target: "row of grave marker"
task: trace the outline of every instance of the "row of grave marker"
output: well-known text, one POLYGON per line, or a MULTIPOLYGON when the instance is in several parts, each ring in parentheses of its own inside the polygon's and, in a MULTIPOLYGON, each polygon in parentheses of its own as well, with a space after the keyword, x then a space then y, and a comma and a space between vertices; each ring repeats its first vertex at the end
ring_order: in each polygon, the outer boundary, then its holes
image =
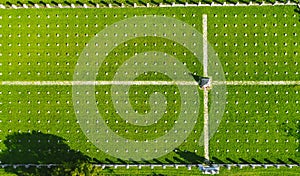
POLYGON ((86 3, 80 4, 75 4, 71 3, 70 5, 56 4, 21 4, 23 5, 19 4, 18 5, 14 4, 4 5, 5 4, 0 4, 0 9, 12 8, 13 9, 26 8, 24 9, 31 8, 111 8, 116 7, 120 8, 129 7, 139 8, 144 7, 187 7, 208 6, 270 6, 287 5, 291 5, 296 6, 296 5, 300 6, 298 3, 292 2, 289 0, 286 2, 282 2, 276 1, 273 3, 263 1, 260 3, 249 1, 249 3, 242 3, 238 2, 234 4, 235 3, 229 3, 225 2, 222 4, 214 2, 211 2, 210 4, 198 2, 199 3, 189 3, 187 2, 182 4, 178 4, 174 2, 170 4, 162 4, 164 3, 155 4, 145 3, 145 5, 136 5, 138 4, 134 3, 131 5, 126 4, 122 3, 118 4, 112 4, 110 3, 106 5, 102 6, 101 7, 99 3, 91 4, 84 4, 86 3))
MULTIPOLYGON (((185 167, 189 170, 190 170, 194 167, 198 168, 200 164, 94 164, 94 166, 100 167, 103 169, 108 168, 112 168, 116 169, 122 167, 128 169, 132 167, 138 167, 136 168, 141 169, 144 167, 149 167, 152 169, 159 167, 163 167, 161 168, 165 169, 168 167, 173 167, 176 169, 180 168, 185 167)), ((224 167, 228 169, 229 170, 233 167, 237 167, 241 169, 245 167, 250 167, 254 169, 258 167, 268 168, 271 167, 275 167, 279 169, 282 167, 286 167, 291 168, 296 167, 300 167, 300 164, 213 164, 213 166, 220 167, 224 167)), ((39 168, 42 167, 47 167, 49 168, 58 166, 61 164, 2 164, 1 163, 0 168, 11 167, 15 168, 20 167, 26 167, 24 168, 35 167, 39 168)))

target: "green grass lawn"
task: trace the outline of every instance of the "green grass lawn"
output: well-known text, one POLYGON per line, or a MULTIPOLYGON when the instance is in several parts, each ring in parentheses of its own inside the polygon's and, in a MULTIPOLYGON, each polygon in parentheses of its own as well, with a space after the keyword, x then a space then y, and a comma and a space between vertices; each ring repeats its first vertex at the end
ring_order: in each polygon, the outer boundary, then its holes
POLYGON ((284 7, 282 8, 270 8, 270 10, 262 10, 259 8, 246 8, 242 11, 237 10, 233 10, 230 12, 221 10, 217 12, 213 12, 209 14, 209 41, 214 48, 222 64, 226 78, 226 80, 245 80, 249 81, 264 80, 270 80, 274 81, 279 80, 298 80, 299 76, 299 71, 298 66, 300 49, 299 48, 298 36, 300 32, 299 23, 299 14, 295 13, 290 7, 284 7))
MULTIPOLYGON (((90 39, 107 25, 137 15, 143 15, 145 11, 139 10, 119 9, 115 11, 106 9, 100 10, 95 9, 59 10, 55 9, 51 10, 45 9, 41 10, 31 9, 29 15, 27 10, 9 11, 1 11, 2 20, 1 51, 1 81, 51 81, 72 80, 75 66, 80 53, 90 39)), ((73 107, 71 86, 7 86, 1 85, 1 127, 1 151, 10 154, 9 150, 15 150, 14 155, 22 157, 35 145, 42 146, 42 144, 36 143, 24 146, 20 151, 9 142, 10 137, 22 133, 27 134, 29 139, 32 131, 37 131, 44 134, 43 140, 48 141, 49 135, 54 135, 60 137, 49 145, 50 153, 59 149, 61 140, 73 150, 78 151, 100 163, 125 163, 130 162, 109 156, 97 148, 86 138, 77 121, 73 107)), ((110 95, 111 86, 97 86, 95 92, 100 114, 102 114, 108 125, 113 131, 117 130, 119 135, 130 139, 146 140, 153 139, 171 130, 172 126, 177 119, 176 111, 180 112, 180 94, 174 96, 174 92, 179 90, 174 86, 144 86, 143 88, 136 86, 130 87, 130 102, 135 110, 142 114, 151 107, 147 105, 149 96, 154 92, 167 93, 167 113, 155 124, 148 127, 129 125, 116 114, 110 95), (136 93, 145 96, 135 96, 136 93), (147 96, 143 93, 147 91, 147 96)), ((198 60, 187 50, 181 45, 174 45, 172 41, 160 39, 156 40, 152 37, 145 37, 127 41, 127 47, 121 45, 113 50, 105 60, 106 64, 100 68, 97 80, 112 80, 115 72, 127 59, 137 53, 155 50, 175 56, 186 65, 189 70, 199 75, 202 71, 202 67, 198 60), (111 73, 106 76, 106 72, 111 73)), ((177 153, 173 152, 154 161, 143 161, 147 163, 192 163, 201 161, 203 150, 199 144, 199 140, 202 129, 202 112, 200 114, 193 130, 194 135, 190 135, 183 144, 179 146, 177 153)), ((160 11, 155 8, 146 13, 159 15, 168 14, 178 14, 179 19, 186 19, 185 21, 192 25, 199 22, 199 18, 185 18, 182 13, 191 16, 196 10, 186 11, 182 9, 160 11)), ((25 160, 11 159, 1 159, 1 163, 47 163, 60 162, 59 158, 52 160, 38 160, 34 157, 25 160)), ((171 80, 166 75, 150 73, 137 77, 137 80, 171 80)), ((201 25, 197 25, 197 29, 201 30, 201 25)), ((67 151, 58 151, 63 155, 67 151)), ((26 143, 25 139, 20 142, 26 143)))
MULTIPOLYGON (((226 79, 231 81, 270 80, 298 80, 298 57, 299 15, 294 11, 296 7, 291 6, 269 7, 157 8, 141 9, 62 9, 0 10, 0 81, 72 81, 78 57, 91 38, 99 32, 115 22, 135 16, 151 15, 172 17, 184 21, 202 33, 202 13, 208 14, 208 40, 220 59, 226 79)), ((78 158, 93 158, 96 163, 136 163, 136 161, 127 161, 111 156, 100 150, 84 135, 76 118, 73 106, 71 86, 12 86, 0 85, 0 163, 58 163, 78 158)), ((235 163, 258 163, 288 163, 299 162, 299 136, 297 132, 299 117, 298 110, 299 86, 228 86, 226 110, 217 132, 210 142, 210 154, 214 162, 235 163)), ((177 118, 176 111, 180 111, 181 96, 176 86, 131 86, 129 90, 130 105, 139 113, 144 114, 152 109, 149 104, 151 94, 157 92, 164 93, 167 101, 167 111, 156 124, 148 126, 139 126, 127 123, 116 113, 111 96, 111 86, 96 86, 95 91, 97 107, 110 129, 122 136, 131 139, 143 140, 156 138, 172 128, 177 118)), ((191 73, 202 75, 203 69, 197 58, 182 45, 166 39, 150 37, 138 37, 118 46, 108 55, 98 73, 97 80, 112 80, 119 67, 137 53, 153 51, 163 52, 175 57, 187 67, 191 73)), ((202 108, 190 136, 179 146, 177 151, 150 161, 139 161, 139 163, 198 163, 203 161, 203 147, 198 144, 203 125, 202 108)), ((171 80, 167 75, 150 72, 139 75, 135 80, 171 80)), ((131 171, 137 174, 152 174, 152 170, 131 171)), ((202 91, 198 90, 201 105, 203 101, 202 91)), ((209 69, 209 76, 219 74, 209 69)), ((177 171, 167 171, 176 175, 181 173, 177 171)), ((198 170, 192 170, 193 174, 199 174, 198 170)), ((217 63, 210 63, 212 68, 217 63)), ((224 175, 229 174, 224 170, 224 175)), ((121 169, 120 172, 128 172, 121 169)))
POLYGON ((215 158, 215 162, 233 163, 290 163, 299 162, 299 137, 298 133, 299 127, 299 111, 298 107, 299 99, 299 86, 228 86, 227 104, 224 116, 217 132, 210 142, 210 147, 211 157, 215 158))

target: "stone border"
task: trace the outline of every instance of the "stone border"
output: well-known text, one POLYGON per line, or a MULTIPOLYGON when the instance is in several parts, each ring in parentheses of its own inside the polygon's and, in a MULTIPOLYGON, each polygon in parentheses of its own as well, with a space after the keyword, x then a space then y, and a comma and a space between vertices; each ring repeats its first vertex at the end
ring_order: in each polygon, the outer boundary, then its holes
POLYGON ((285 2, 276 1, 273 3, 262 1, 262 3, 258 3, 251 1, 248 3, 243 3, 237 2, 236 4, 224 2, 223 4, 212 2, 210 4, 202 3, 203 2, 196 3, 192 3, 190 4, 187 2, 183 4, 177 4, 174 2, 170 4, 162 4, 164 3, 155 4, 145 3, 145 5, 137 5, 136 3, 128 4, 121 3, 119 4, 101 4, 97 3, 93 4, 78 4, 70 3, 70 5, 54 4, 40 4, 42 3, 36 4, 17 4, 19 5, 13 4, 6 5, 4 4, 0 4, 0 9, 20 9, 41 8, 123 8, 127 7, 132 8, 139 8, 160 7, 204 7, 225 6, 276 6, 282 6, 287 5, 296 6, 300 6, 300 3, 292 2, 289 0, 285 2))

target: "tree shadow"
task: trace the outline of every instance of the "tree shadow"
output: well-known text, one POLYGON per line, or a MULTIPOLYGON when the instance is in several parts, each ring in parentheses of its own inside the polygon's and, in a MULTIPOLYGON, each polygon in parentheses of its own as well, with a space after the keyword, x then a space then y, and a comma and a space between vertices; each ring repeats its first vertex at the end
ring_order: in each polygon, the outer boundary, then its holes
POLYGON ((103 4, 103 5, 108 7, 109 5, 109 3, 104 0, 101 0, 100 3, 103 4))
POLYGON ((46 3, 43 1, 39 1, 39 4, 43 4, 41 5, 46 6, 46 3))
POLYGON ((129 158, 129 162, 133 164, 139 164, 139 162, 131 158, 129 158))
POLYGON ((142 157, 141 161, 146 164, 150 164, 152 163, 147 160, 143 158, 142 157))
POLYGON ((246 159, 240 158, 239 159, 242 163, 243 164, 250 164, 250 162, 245 160, 246 159))
POLYGON ((225 162, 216 157, 212 157, 212 162, 216 164, 225 164, 225 162))
POLYGON ((161 161, 157 159, 153 159, 154 162, 158 164, 162 164, 162 162, 161 161))
POLYGON ((287 160, 289 161, 293 164, 295 164, 299 165, 300 163, 290 158, 287 160))
POLYGON ((230 162, 232 164, 236 164, 239 163, 235 161, 230 158, 227 157, 226 160, 230 162))
POLYGON ((6 6, 7 4, 10 8, 12 5, 12 3, 8 2, 6 2, 6 6))
POLYGON ((114 0, 113 3, 114 4, 119 7, 123 6, 122 5, 122 3, 117 0, 114 0))
POLYGON ((274 4, 276 0, 266 0, 267 4, 268 3, 274 4))
POLYGON ((173 159, 175 161, 179 163, 185 163, 185 161, 179 158, 174 156, 173 159))
POLYGON ((117 161, 122 164, 127 164, 127 162, 119 158, 118 157, 117 161))
POLYGON ((176 0, 174 1, 178 4, 185 4, 184 0, 176 0))
MULTIPOLYGON (((40 132, 34 131, 31 133, 16 133, 6 136, 6 138, 3 142, 7 149, 0 154, 0 161, 4 164, 59 164, 70 163, 74 162, 81 161, 85 162, 90 161, 90 158, 79 152, 72 149, 66 144, 64 139, 55 135, 42 133, 40 132)), ((43 167, 38 168, 36 167, 5 167, 5 171, 8 172, 14 173, 18 175, 51 175, 51 168, 43 167)))
MULTIPOLYGON (((298 6, 297 6, 294 11, 295 12, 299 15, 300 15, 300 7, 298 6)), ((300 18, 298 21, 300 22, 300 18)))
POLYGON ((230 4, 238 4, 236 3, 241 1, 233 0, 227 0, 226 2, 230 4))
POLYGON ((126 0, 125 3, 132 7, 134 6, 134 3, 130 0, 126 0))
POLYGON ((150 174, 153 176, 168 176, 166 175, 153 172, 150 174))
MULTIPOLYGON (((291 123, 287 124, 283 123, 281 126, 284 131, 288 131, 287 135, 288 137, 292 137, 298 140, 300 140, 300 132, 299 134, 300 124, 298 123, 291 123)), ((294 163, 300 164, 300 153, 298 152, 295 154, 295 158, 288 158, 288 162, 289 160, 290 162, 296 164, 294 163), (296 162, 295 160, 296 158, 296 162)), ((297 149, 299 152, 300 148, 300 142, 297 147, 297 149)), ((279 160, 278 158, 277 162, 279 160)))
POLYGON ((23 3, 19 1, 17 1, 17 5, 22 6, 23 6, 23 3))
POLYGON ((28 5, 29 3, 32 7, 33 6, 36 4, 31 1, 28 1, 28 5))
POLYGON ((183 159, 185 163, 193 164, 202 163, 206 162, 206 159, 204 157, 200 156, 193 152, 187 151, 183 151, 179 149, 175 149, 176 151, 176 155, 177 153, 180 157, 181 158, 183 159))
POLYGON ((159 4, 160 3, 155 0, 151 0, 150 2, 155 5, 158 6, 159 4))
POLYGON ((167 158, 164 160, 169 164, 174 164, 174 161, 171 160, 167 158))
POLYGON ((80 1, 76 1, 76 4, 80 5, 78 6, 83 6, 85 4, 80 1))
POLYGON ((190 74, 193 78, 198 84, 201 88, 209 83, 209 78, 208 77, 204 77, 192 74, 191 72, 190 74))
POLYGON ((71 6, 71 3, 68 1, 67 1, 62 2, 68 6, 71 6))
POLYGON ((212 0, 202 0, 201 3, 204 4, 211 4, 212 2, 212 0))
POLYGON ((190 0, 189 3, 192 4, 198 4, 200 2, 198 1, 202 2, 199 0, 190 0))
POLYGON ((288 164, 286 162, 280 159, 277 159, 277 163, 282 164, 288 164))
POLYGON ((115 162, 107 158, 105 160, 106 164, 113 164, 115 162))
POLYGON ((51 1, 51 4, 55 4, 53 5, 58 6, 58 2, 54 1, 51 1))
POLYGON ((201 76, 195 75, 191 73, 189 73, 194 79, 195 81, 199 83, 203 77, 201 76))
POLYGON ((163 0, 163 2, 162 0, 163 4, 171 5, 172 4, 171 0, 163 0))
POLYGON ((262 164, 262 162, 254 158, 253 158, 250 160, 254 162, 252 163, 258 164, 262 164))
POLYGON ((98 6, 97 5, 96 3, 90 0, 90 1, 87 2, 94 7, 98 6))
POLYGON ((146 4, 148 3, 142 0, 138 0, 138 3, 144 6, 148 5, 146 4))

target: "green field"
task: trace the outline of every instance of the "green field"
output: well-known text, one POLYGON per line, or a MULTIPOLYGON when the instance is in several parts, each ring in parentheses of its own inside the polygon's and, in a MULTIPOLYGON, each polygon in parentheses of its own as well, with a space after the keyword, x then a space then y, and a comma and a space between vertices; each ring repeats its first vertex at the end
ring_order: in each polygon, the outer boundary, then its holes
MULTIPOLYGON (((176 8, 153 8, 141 9, 137 8, 103 9, 36 9, 0 10, 0 164, 40 164, 59 163, 81 159, 85 159, 101 164, 148 163, 202 163, 204 154, 203 145, 199 145, 199 140, 203 127, 203 91, 199 89, 193 93, 199 97, 199 102, 192 106, 200 106, 200 112, 195 120, 186 119, 188 123, 192 123, 194 127, 188 137, 175 150, 155 159, 138 161, 121 159, 110 155, 95 146, 82 130, 74 108, 72 85, 4 85, 8 81, 73 81, 75 67, 80 64, 95 65, 100 63, 79 63, 78 59, 90 40, 100 32, 116 22, 136 16, 165 16, 183 21, 202 33, 202 14, 208 14, 208 40, 220 62, 224 72, 219 73, 212 69, 208 71, 212 79, 218 75, 224 74, 227 81, 299 81, 299 21, 300 17, 294 6, 271 6, 269 7, 198 7, 176 8)), ((227 86, 225 112, 221 121, 215 122, 221 124, 210 141, 210 157, 212 162, 220 164, 225 163, 279 163, 294 164, 300 162, 299 145, 299 86, 239 86, 227 86)), ((174 85, 133 85, 127 92, 132 109, 139 115, 144 115, 151 111, 151 95, 158 92, 165 95, 165 102, 159 102, 159 106, 166 108, 159 120, 147 127, 128 123, 115 109, 115 101, 111 96, 118 93, 112 91, 112 85, 97 85, 94 91, 98 111, 109 128, 123 138, 140 141, 153 140, 171 131, 179 117, 178 112, 185 110, 181 105, 185 100, 179 92, 179 88, 174 85)), ((189 74, 203 75, 203 66, 196 56, 180 43, 163 38, 149 36, 135 38, 114 47, 107 55, 96 76, 97 81, 112 81, 120 67, 138 53, 157 51, 174 57, 189 70, 189 74)), ((139 72, 136 81, 171 81, 170 75, 153 72, 139 72)), ((247 170, 245 172, 233 171, 221 171, 225 175, 245 175, 254 174, 247 170)), ((130 171, 135 174, 156 174, 143 169, 130 171)), ((117 169, 115 174, 127 174, 125 170, 117 169)), ((170 169, 172 175, 185 174, 170 169)), ((168 66, 158 65, 173 71, 169 61, 168 66)), ((188 173, 198 175, 199 171, 195 169, 188 173)), ((210 62, 209 68, 221 65, 210 62)), ((219 96, 212 91, 209 95, 211 100, 213 96, 219 96)), ((110 141, 116 147, 118 142, 110 141)), ((261 170, 261 175, 268 174, 261 170)), ((106 45, 104 40, 100 45, 106 45)), ((161 174, 167 174, 162 169, 161 174)), ((287 170, 282 170, 281 176, 287 170)))
POLYGON ((210 142, 211 155, 215 157, 216 162, 231 163, 293 163, 293 160, 299 163, 299 136, 297 132, 299 128, 299 118, 296 118, 300 112, 297 107, 299 95, 298 94, 299 88, 295 86, 228 86, 228 94, 226 110, 219 128, 216 134, 210 142))

